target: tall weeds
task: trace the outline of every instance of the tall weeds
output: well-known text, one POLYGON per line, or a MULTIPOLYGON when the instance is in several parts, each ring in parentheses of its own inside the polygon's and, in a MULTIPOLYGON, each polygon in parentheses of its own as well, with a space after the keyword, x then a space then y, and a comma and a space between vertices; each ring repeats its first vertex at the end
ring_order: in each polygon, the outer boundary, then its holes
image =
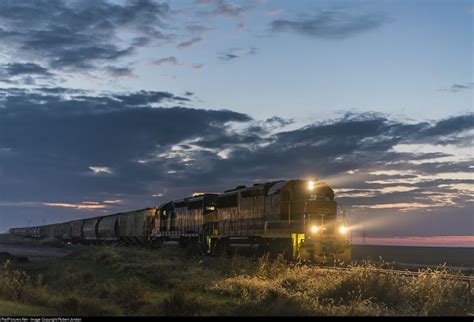
POLYGON ((459 273, 453 277, 446 268, 424 270, 416 277, 400 276, 394 273, 380 274, 373 271, 374 265, 369 263, 345 271, 286 262, 282 256, 271 259, 267 255, 256 260, 246 257, 196 257, 175 248, 163 248, 156 250, 107 246, 95 248, 68 259, 39 265, 31 263, 21 266, 30 269, 30 274, 22 271, 9 262, 0 266, 0 298, 14 300, 19 302, 55 308, 59 314, 74 315, 301 315, 465 315, 473 313, 473 293, 467 284, 461 281, 459 273))

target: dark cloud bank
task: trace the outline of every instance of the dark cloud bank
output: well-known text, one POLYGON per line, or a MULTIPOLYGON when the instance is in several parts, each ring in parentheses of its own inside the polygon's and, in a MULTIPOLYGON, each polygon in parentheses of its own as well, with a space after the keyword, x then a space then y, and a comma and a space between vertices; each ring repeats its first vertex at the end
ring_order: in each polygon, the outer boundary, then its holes
POLYGON ((0 2, 0 49, 14 57, 30 60, 42 58, 50 69, 85 70, 96 68, 105 62, 113 62, 119 59, 130 55, 139 47, 156 42, 169 40, 172 36, 165 32, 166 25, 162 20, 168 15, 169 7, 167 3, 159 3, 149 0, 133 0, 127 1, 122 5, 103 0, 85 1, 43 0, 26 1, 4 0, 0 2), (125 39, 119 37, 120 31, 125 29, 132 36, 125 39))
POLYGON ((230 110, 182 108, 191 98, 177 96, 171 93, 146 91, 97 95, 85 91, 59 88, 41 88, 31 89, 11 88, 0 90, 0 209, 2 230, 12 225, 25 225, 28 220, 39 225, 42 220, 51 221, 155 205, 169 198, 181 197, 195 191, 219 191, 239 185, 274 179, 316 176, 329 181, 339 192, 340 202, 362 216, 376 210, 381 215, 400 211, 396 209, 368 209, 379 204, 411 203, 416 205, 433 204, 431 215, 446 212, 455 206, 458 220, 467 226, 472 219, 467 210, 472 206, 472 192, 461 193, 458 187, 474 183, 472 177, 442 177, 439 173, 473 173, 472 163, 462 160, 445 162, 441 159, 450 155, 443 153, 418 153, 396 152, 393 148, 400 144, 429 144, 466 146, 472 140, 474 114, 457 116, 435 122, 410 123, 391 119, 384 115, 348 113, 338 118, 289 131, 283 129, 292 121, 274 117, 262 122, 230 110), (106 207, 92 210, 47 206, 43 203, 101 205, 106 207), (166 103, 177 107, 159 107, 166 103))

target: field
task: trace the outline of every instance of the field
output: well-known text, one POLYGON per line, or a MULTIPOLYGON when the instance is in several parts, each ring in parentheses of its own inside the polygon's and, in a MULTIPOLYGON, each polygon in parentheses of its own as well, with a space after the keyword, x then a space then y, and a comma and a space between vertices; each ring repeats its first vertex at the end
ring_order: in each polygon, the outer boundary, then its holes
POLYGON ((474 248, 470 248, 438 247, 425 247, 403 246, 389 246, 367 245, 352 245, 352 256, 354 260, 362 260, 369 259, 374 261, 382 257, 385 262, 392 262, 425 265, 441 265, 445 264, 453 267, 474 268, 474 248))
MULTIPOLYGON (((194 256, 194 249, 183 250, 169 245, 156 250, 127 247, 100 246, 84 248, 65 257, 25 263, 4 263, 0 270, 0 315, 36 314, 59 315, 164 315, 168 316, 221 315, 464 315, 472 314, 473 293, 466 284, 456 280, 442 279, 448 272, 444 270, 424 270, 420 276, 415 278, 404 278, 394 274, 380 275, 369 271, 371 264, 364 264, 361 270, 334 274, 331 270, 298 264, 286 264, 281 258, 215 257, 194 256)), ((31 244, 36 241, 24 241, 31 244)))

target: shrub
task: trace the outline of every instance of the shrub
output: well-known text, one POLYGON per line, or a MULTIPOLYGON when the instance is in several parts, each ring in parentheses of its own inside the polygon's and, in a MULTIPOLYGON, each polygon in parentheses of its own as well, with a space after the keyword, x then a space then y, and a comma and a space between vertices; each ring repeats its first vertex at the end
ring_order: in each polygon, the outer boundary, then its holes
POLYGON ((192 295, 180 288, 178 288, 169 295, 161 304, 161 311, 164 315, 171 316, 191 316, 195 315, 202 314, 203 306, 195 295, 192 295))
POLYGON ((132 277, 117 288, 113 291, 111 295, 111 299, 124 310, 128 314, 137 312, 143 305, 147 304, 147 295, 148 291, 144 283, 136 277, 132 277))
POLYGON ((450 278, 449 271, 444 269, 438 270, 427 269, 421 272, 421 274, 406 284, 402 290, 403 294, 418 314, 423 315, 466 315, 472 309, 473 295, 468 285, 464 282, 460 281, 458 277, 450 278))
POLYGON ((20 300, 23 298, 26 288, 30 278, 25 272, 14 269, 12 262, 6 261, 0 268, 0 295, 7 298, 11 299, 20 300))
POLYGON ((121 311, 117 307, 106 302, 100 300, 96 298, 91 298, 83 297, 79 295, 74 294, 70 295, 56 299, 56 303, 53 305, 63 314, 68 315, 91 316, 99 316, 120 315, 121 311))
POLYGON ((331 299, 335 301, 339 304, 346 303, 353 301, 360 301, 369 300, 373 303, 377 303, 394 306, 400 305, 403 299, 403 295, 401 291, 401 281, 400 277, 393 274, 382 274, 373 272, 363 268, 362 269, 347 273, 343 273, 343 277, 339 279, 333 279, 335 282, 332 287, 322 292, 320 298, 323 302, 331 299))

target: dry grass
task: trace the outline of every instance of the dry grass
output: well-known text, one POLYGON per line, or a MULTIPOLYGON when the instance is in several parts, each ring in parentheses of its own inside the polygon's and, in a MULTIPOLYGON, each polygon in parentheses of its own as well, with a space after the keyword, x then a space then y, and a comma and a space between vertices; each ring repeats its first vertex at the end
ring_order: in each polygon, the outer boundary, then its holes
POLYGON ((274 260, 264 257, 257 260, 238 256, 217 258, 196 256, 192 253, 172 247, 164 247, 158 250, 135 248, 101 246, 65 259, 46 263, 6 264, 0 268, 0 299, 14 299, 20 303, 50 308, 59 314, 77 315, 238 315, 465 315, 472 312, 473 294, 466 284, 456 279, 452 280, 444 279, 450 272, 443 268, 436 270, 425 270, 416 278, 401 277, 395 274, 378 274, 371 271, 371 264, 365 264, 358 270, 338 272, 332 270, 299 264, 288 264, 280 256, 274 260))

